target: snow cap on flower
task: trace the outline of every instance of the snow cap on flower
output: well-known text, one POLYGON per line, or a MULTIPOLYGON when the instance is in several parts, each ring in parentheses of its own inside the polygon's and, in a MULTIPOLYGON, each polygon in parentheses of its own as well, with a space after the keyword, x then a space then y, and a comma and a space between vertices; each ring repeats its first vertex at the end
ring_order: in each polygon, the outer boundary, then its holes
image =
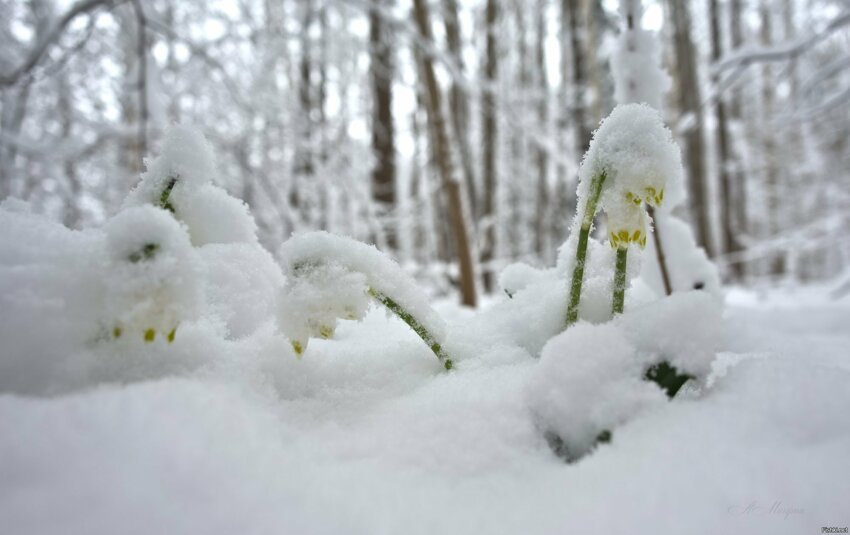
POLYGON ((300 355, 306 348, 310 337, 328 339, 333 336, 338 319, 359 320, 364 317, 369 305, 368 283, 364 274, 350 271, 340 264, 332 263, 305 263, 294 266, 287 275, 287 279, 280 302, 282 303, 278 318, 282 331, 290 340, 296 353, 300 355))
POLYGON ((182 320, 193 319, 199 312, 202 301, 199 264, 184 227, 166 211, 149 205, 126 209, 107 222, 105 228, 109 268, 104 283, 108 297, 106 314, 111 324, 112 334, 116 339, 126 332, 142 333, 146 342, 153 341, 158 335, 172 341, 177 327, 182 320))
POLYGON ((658 111, 645 104, 627 104, 616 107, 595 132, 580 169, 579 197, 583 199, 589 195, 590 184, 595 176, 605 175, 600 196, 600 208, 605 211, 615 227, 608 230, 615 233, 618 238, 624 231, 628 231, 628 242, 640 242, 646 235, 645 219, 638 212, 643 212, 643 205, 658 206, 664 202, 666 184, 670 181, 681 181, 683 173, 680 152, 669 129, 665 127, 658 111), (640 231, 639 235, 635 239, 635 231, 640 231))
POLYGON ((200 246, 211 243, 257 243, 256 224, 246 204, 241 200, 230 195, 222 188, 214 184, 216 173, 215 155, 209 143, 199 131, 183 126, 173 126, 168 130, 162 143, 160 156, 146 162, 148 170, 142 174, 140 183, 128 195, 124 203, 125 207, 151 204, 172 212, 176 218, 186 224, 193 245, 200 246))
POLYGON ((208 142, 200 132, 184 126, 172 126, 166 133, 161 145, 160 155, 150 160, 145 161, 147 171, 142 174, 140 182, 128 196, 124 206, 134 206, 142 204, 161 204, 163 192, 167 190, 170 195, 173 189, 182 190, 196 190, 207 184, 211 184, 216 174, 215 154, 208 142))

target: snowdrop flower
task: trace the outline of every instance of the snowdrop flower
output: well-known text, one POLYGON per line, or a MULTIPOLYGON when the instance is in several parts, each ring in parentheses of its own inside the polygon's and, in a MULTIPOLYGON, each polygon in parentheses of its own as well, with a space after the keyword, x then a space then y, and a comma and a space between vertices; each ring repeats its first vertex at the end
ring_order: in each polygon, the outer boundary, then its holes
POLYGON ((332 337, 338 319, 363 319, 371 299, 380 303, 407 325, 424 341, 446 369, 451 369, 453 363, 443 348, 446 332, 444 321, 428 303, 428 297, 419 290, 415 282, 397 263, 374 247, 346 237, 319 231, 294 235, 284 243, 280 251, 281 264, 286 272, 287 281, 280 299, 279 326, 292 342, 294 351, 299 355, 305 350, 310 337, 332 337))
POLYGON ((642 249, 646 246, 647 226, 647 214, 640 204, 628 203, 619 210, 613 211, 608 214, 608 222, 609 240, 612 247, 617 248, 622 248, 627 247, 632 243, 636 244, 642 249))
POLYGON ((328 339, 332 337, 339 319, 358 320, 363 318, 368 308, 369 290, 366 278, 363 274, 350 271, 338 263, 317 263, 310 262, 297 264, 290 272, 283 290, 282 305, 279 316, 279 322, 284 333, 291 341, 295 353, 300 356, 306 349, 310 338, 328 339))
POLYGON ((618 251, 614 309, 621 310, 626 263, 625 253, 632 242, 644 247, 648 228, 644 205, 657 206, 663 202, 667 179, 682 175, 681 156, 670 131, 665 127, 658 111, 645 104, 627 104, 616 107, 595 132, 580 169, 578 191, 579 205, 572 231, 579 234, 567 313, 567 326, 577 321, 589 237, 596 211, 601 208, 608 215, 610 244, 618 251))
POLYGON ((108 318, 112 322, 111 335, 116 339, 127 333, 139 335, 148 343, 155 341, 158 335, 168 342, 173 342, 180 322, 194 317, 198 312, 202 300, 199 279, 199 265, 185 229, 164 210, 149 206, 125 209, 109 221, 105 227, 108 262, 104 280, 108 318))

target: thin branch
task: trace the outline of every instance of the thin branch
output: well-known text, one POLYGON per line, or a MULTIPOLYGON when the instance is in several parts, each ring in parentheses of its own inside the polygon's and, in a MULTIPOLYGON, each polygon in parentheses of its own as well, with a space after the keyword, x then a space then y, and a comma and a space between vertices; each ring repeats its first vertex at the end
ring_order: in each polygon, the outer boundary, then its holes
POLYGON ((115 0, 80 0, 55 22, 48 32, 35 45, 21 65, 7 73, 0 73, 0 87, 13 85, 36 66, 52 43, 56 41, 71 21, 77 17, 103 5, 114 5, 115 0))
POLYGON ((754 63, 773 62, 794 58, 807 51, 826 39, 835 32, 850 24, 850 9, 832 19, 823 29, 804 38, 781 45, 761 48, 743 48, 716 62, 711 68, 712 74, 719 74, 729 69, 749 66, 754 63))

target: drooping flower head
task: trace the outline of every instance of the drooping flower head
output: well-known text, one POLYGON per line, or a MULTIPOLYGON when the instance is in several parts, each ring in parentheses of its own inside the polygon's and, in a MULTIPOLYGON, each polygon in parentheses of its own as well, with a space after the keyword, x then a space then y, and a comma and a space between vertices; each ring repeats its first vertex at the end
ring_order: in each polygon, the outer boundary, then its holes
POLYGON ((625 247, 632 242, 642 246, 646 243, 647 221, 643 205, 658 206, 663 203, 666 183, 670 180, 679 180, 683 172, 680 153, 669 129, 665 127, 659 113, 646 104, 629 104, 616 107, 595 132, 581 167, 579 193, 580 197, 588 195, 589 185, 595 176, 605 175, 599 200, 600 206, 608 216, 609 235, 613 247, 625 247))

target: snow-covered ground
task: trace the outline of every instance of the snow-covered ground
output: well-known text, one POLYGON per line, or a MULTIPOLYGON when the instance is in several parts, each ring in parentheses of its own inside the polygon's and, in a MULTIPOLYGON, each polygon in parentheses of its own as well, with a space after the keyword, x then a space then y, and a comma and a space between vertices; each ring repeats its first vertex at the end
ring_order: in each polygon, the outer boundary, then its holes
MULTIPOLYGON (((643 412, 615 430, 614 440, 576 463, 566 464, 551 453, 528 407, 528 384, 538 362, 518 352, 494 352, 460 361, 451 372, 444 371, 427 347, 401 322, 373 309, 363 323, 341 322, 334 340, 314 340, 301 360, 294 359, 285 339, 268 329, 244 340, 203 344, 203 331, 182 333, 208 354, 201 363, 131 382, 87 384, 53 396, 0 394, 0 532, 17 534, 308 533, 819 533, 821 527, 850 525, 850 301, 831 302, 817 289, 767 295, 766 301, 742 290, 729 291, 724 342, 708 389, 686 393, 643 412)), ((452 323, 462 323, 471 315, 448 304, 437 308, 452 323)))

